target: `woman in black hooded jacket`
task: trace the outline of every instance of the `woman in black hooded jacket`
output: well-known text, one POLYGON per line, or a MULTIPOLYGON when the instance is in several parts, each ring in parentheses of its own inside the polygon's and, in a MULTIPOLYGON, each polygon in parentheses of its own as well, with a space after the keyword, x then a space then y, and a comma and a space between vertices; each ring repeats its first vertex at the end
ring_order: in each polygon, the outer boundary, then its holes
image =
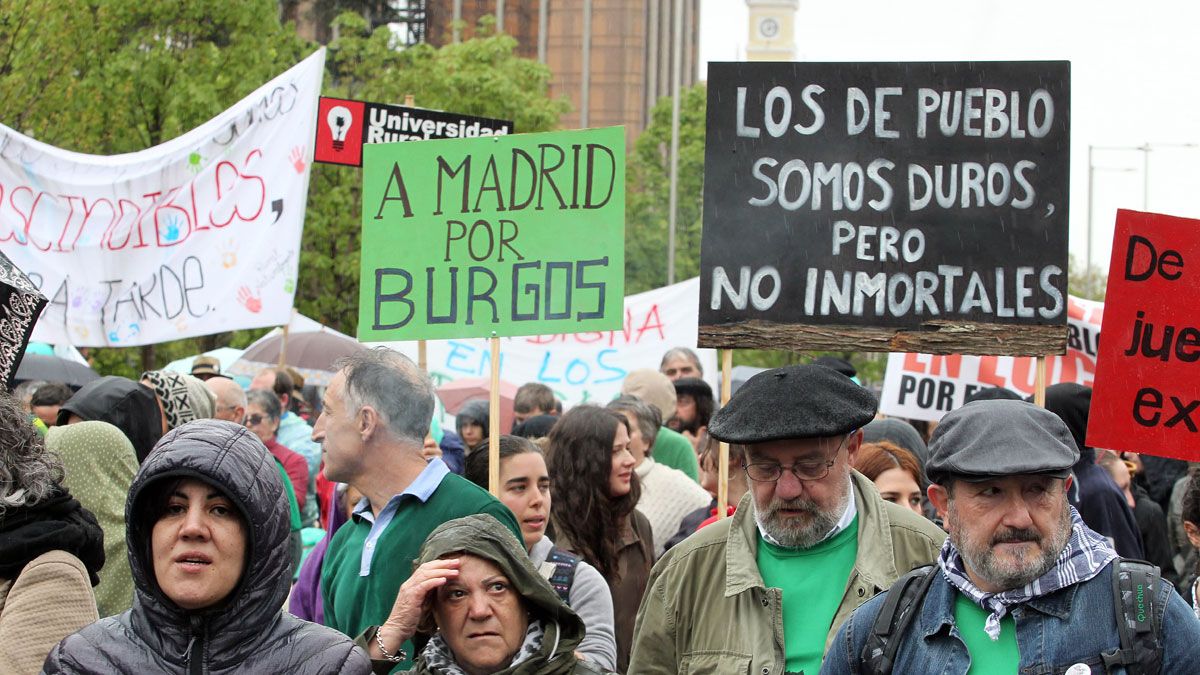
POLYGON ((288 551, 289 513, 283 485, 273 459, 259 440, 242 426, 216 420, 196 420, 165 435, 135 477, 126 504, 128 554, 136 592, 132 610, 103 619, 64 639, 49 655, 42 670, 46 673, 160 672, 165 673, 366 673, 371 670, 367 656, 342 634, 280 611, 290 586, 288 551), (210 572, 231 570, 225 586, 212 586, 210 572), (221 555, 242 550, 243 560, 221 555), (215 597, 203 594, 216 588, 215 597))

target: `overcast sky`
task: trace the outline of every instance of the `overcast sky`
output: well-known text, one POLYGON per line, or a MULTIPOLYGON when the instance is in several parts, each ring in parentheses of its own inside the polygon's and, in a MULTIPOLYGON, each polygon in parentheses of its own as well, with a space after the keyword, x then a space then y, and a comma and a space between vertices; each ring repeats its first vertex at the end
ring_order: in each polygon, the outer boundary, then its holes
MULTIPOLYGON (((1092 263, 1107 269, 1116 208, 1134 208, 1200 219, 1200 135, 1196 129, 1200 107, 1200 34, 1200 4, 1178 1, 1146 0, 1142 2, 1014 0, 991 2, 980 0, 802 0, 796 17, 797 61, 1058 60, 1072 61, 1072 135, 1070 249, 1080 263, 1085 260, 1088 222, 1088 146, 1138 147, 1150 144, 1150 153, 1134 150, 1095 150, 1092 263), (1197 147, 1168 147, 1186 143, 1197 147), (1142 170, 1148 154, 1148 171, 1142 170)), ((744 0, 701 0, 701 78, 707 61, 743 60, 748 38, 747 10, 744 0)))

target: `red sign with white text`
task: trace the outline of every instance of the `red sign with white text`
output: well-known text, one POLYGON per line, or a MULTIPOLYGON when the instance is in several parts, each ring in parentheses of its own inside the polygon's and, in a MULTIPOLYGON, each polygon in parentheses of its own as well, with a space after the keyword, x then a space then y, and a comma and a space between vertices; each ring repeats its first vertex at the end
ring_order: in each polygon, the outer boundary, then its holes
POLYGON ((1126 210, 1118 210, 1104 312, 1104 338, 1100 346, 1086 442, 1093 447, 1152 454, 1193 461, 1200 461, 1200 311, 1200 221, 1126 210))

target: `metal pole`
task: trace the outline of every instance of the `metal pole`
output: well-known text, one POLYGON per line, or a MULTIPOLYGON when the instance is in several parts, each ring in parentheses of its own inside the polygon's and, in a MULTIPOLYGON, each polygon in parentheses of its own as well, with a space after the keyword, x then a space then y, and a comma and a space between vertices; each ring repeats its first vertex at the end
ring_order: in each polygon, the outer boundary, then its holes
POLYGON ((583 0, 583 19, 581 85, 580 128, 588 128, 589 124, 590 91, 590 61, 592 6, 592 0, 583 0))
POLYGON ((452 43, 458 43, 461 39, 460 23, 462 19, 462 0, 453 0, 452 19, 452 43))
POLYGON ((496 0, 496 33, 499 34, 504 33, 505 0, 496 0))
POLYGON ((667 285, 675 283, 675 261, 678 191, 678 167, 681 65, 682 55, 682 17, 683 11, 682 0, 675 0, 673 13, 672 58, 671 86, 672 90, 672 118, 670 162, 669 213, 667 285))
POLYGON ((658 77, 659 63, 661 58, 658 38, 659 34, 659 11, 662 0, 650 0, 649 17, 647 61, 646 68, 647 72, 645 118, 645 126, 649 126, 652 110, 659 97, 658 84, 658 77))
POLYGON ((548 4, 549 0, 539 0, 538 31, 538 59, 540 63, 545 64, 546 60, 547 37, 548 25, 548 4))
POLYGON ((1094 146, 1088 145, 1088 216, 1086 234, 1086 272, 1087 278, 1090 283, 1092 262, 1092 245, 1094 214, 1094 166, 1093 162, 1094 146))

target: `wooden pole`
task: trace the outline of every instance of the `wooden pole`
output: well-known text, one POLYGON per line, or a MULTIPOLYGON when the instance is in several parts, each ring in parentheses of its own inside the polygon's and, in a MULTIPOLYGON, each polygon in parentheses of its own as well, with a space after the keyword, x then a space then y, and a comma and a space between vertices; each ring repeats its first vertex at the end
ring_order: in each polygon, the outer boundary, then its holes
MULTIPOLYGON (((721 519, 727 517, 729 469, 729 445, 722 441, 719 445, 718 468, 718 484, 717 517, 721 519)), ((733 349, 724 349, 722 356, 721 405, 726 405, 731 397, 732 385, 732 363, 733 349)))
MULTIPOLYGON (((281 368, 285 365, 286 353, 288 339, 290 327, 290 319, 289 322, 283 326, 283 332, 281 345, 278 360, 278 367, 281 368)), ((293 307, 293 318, 296 310, 293 307)))
POLYGON ((1034 400, 1035 404, 1041 407, 1045 407, 1046 375, 1046 362, 1044 356, 1038 356, 1035 371, 1035 385, 1034 400))
POLYGON ((499 456, 500 424, 500 340, 494 331, 490 339, 491 355, 491 374, 489 398, 489 438, 488 443, 489 465, 489 491, 499 499, 500 479, 499 456))
MULTIPOLYGON (((418 355, 418 365, 421 370, 428 373, 427 360, 427 345, 426 340, 422 339, 417 341, 418 355)), ((406 94, 404 100, 404 106, 409 107, 415 107, 415 97, 411 94, 406 94)), ((455 42, 458 41, 456 37, 455 42)))

